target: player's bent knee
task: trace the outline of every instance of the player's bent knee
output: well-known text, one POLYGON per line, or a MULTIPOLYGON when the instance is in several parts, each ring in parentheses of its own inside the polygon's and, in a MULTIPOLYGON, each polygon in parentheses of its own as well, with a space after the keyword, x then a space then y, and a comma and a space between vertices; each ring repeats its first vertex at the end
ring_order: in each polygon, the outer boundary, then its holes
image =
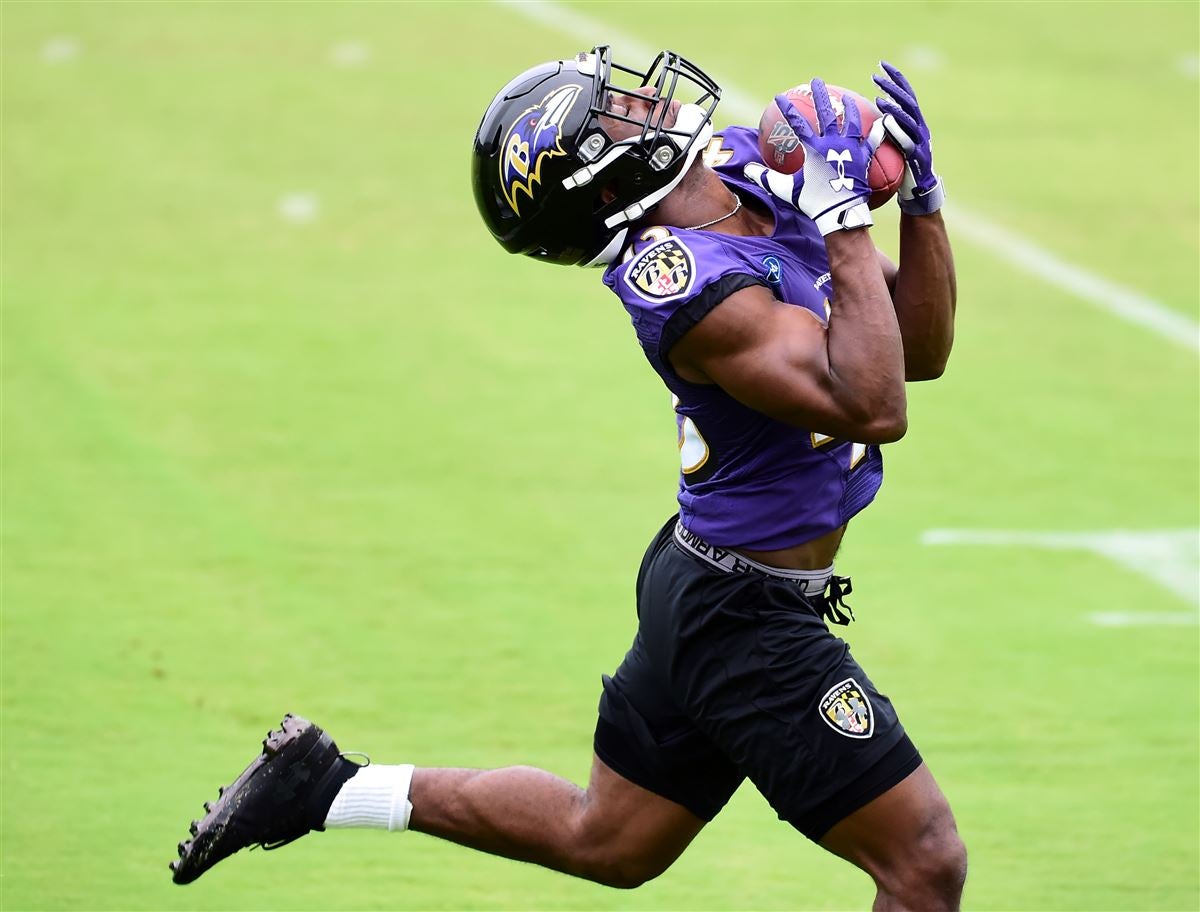
POLYGON ((955 830, 951 829, 924 841, 921 847, 921 857, 916 866, 926 885, 930 887, 935 894, 956 899, 960 896, 966 878, 967 866, 967 854, 965 845, 955 830))
POLYGON ((678 853, 665 852, 660 845, 648 845, 618 828, 604 833, 582 831, 577 834, 572 853, 574 874, 600 884, 619 889, 634 889, 662 874, 670 865, 678 853))
POLYGON ((957 832, 952 816, 948 814, 935 824, 925 829, 902 863, 894 866, 886 880, 886 891, 902 900, 906 906, 914 908, 957 908, 967 874, 967 854, 965 845, 957 832))
POLYGON ((659 876, 669 867, 670 861, 663 861, 616 846, 595 847, 582 857, 580 875, 597 883, 617 889, 634 889, 659 876))
POLYGON ((606 866, 599 872, 600 876, 596 878, 596 882, 616 889, 629 890, 635 889, 658 876, 662 872, 643 868, 636 865, 621 864, 606 866))

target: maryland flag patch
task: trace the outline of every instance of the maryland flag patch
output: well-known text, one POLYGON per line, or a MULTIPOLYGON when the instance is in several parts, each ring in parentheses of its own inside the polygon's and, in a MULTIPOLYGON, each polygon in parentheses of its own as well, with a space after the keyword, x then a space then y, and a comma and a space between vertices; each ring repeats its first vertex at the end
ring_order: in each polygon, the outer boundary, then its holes
POLYGON ((695 262, 691 252, 680 239, 669 237, 643 251, 626 270, 625 281, 639 296, 655 302, 669 301, 686 295, 691 288, 696 274, 695 262))
POLYGON ((874 729, 874 715, 865 690, 851 677, 831 687, 822 698, 819 705, 819 711, 824 721, 837 732, 848 737, 862 739, 870 738, 874 729))

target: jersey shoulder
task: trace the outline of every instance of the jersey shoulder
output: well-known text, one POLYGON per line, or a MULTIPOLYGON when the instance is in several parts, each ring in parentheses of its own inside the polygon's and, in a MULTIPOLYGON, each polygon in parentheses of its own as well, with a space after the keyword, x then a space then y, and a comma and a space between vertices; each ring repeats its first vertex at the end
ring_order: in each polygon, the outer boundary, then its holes
POLYGON ((758 129, 741 126, 729 126, 715 134, 704 154, 705 163, 726 178, 735 178, 740 182, 744 180, 743 167, 751 163, 764 164, 758 147, 758 129))
POLYGON ((718 234, 654 226, 642 230, 628 248, 621 263, 609 267, 603 281, 619 297, 630 316, 641 343, 652 361, 665 355, 679 337, 729 295, 751 285, 765 285, 766 281, 738 251, 725 244, 718 234))
MULTIPOLYGON (((770 286, 770 270, 750 248, 735 237, 709 231, 653 226, 639 230, 619 262, 608 267, 603 281, 620 298, 651 361, 666 354, 677 339, 729 295, 751 285, 770 286)), ((745 164, 761 161, 757 143, 758 130, 733 125, 716 134, 703 154, 704 163, 718 172, 724 181, 741 192, 752 194, 775 212, 774 200, 742 174, 745 164)))
MULTIPOLYGON (((656 306, 686 299, 700 293, 714 280, 739 269, 751 269, 735 246, 725 236, 718 233, 660 226, 652 226, 640 230, 626 248, 620 261, 607 269, 603 281, 629 306, 656 306)), ((757 131, 746 127, 731 126, 714 135, 703 155, 705 164, 720 173, 725 180, 740 187, 748 183, 762 197, 761 190, 745 179, 741 170, 750 162, 760 161, 757 145, 757 131)))
POLYGON ((628 305, 653 307, 689 299, 699 293, 714 280, 740 266, 740 260, 717 235, 662 226, 652 226, 641 230, 626 249, 620 263, 611 266, 605 274, 605 282, 628 305))

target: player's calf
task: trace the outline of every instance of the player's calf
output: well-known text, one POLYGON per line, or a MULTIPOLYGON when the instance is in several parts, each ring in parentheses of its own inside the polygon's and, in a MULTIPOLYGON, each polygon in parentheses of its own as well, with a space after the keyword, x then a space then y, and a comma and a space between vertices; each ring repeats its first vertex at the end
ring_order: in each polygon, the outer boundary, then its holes
POLYGON ((614 888, 633 889, 667 870, 705 823, 687 810, 624 779, 596 758, 587 790, 542 770, 522 766, 490 770, 419 768, 412 782, 412 829, 492 854, 533 863, 614 888))

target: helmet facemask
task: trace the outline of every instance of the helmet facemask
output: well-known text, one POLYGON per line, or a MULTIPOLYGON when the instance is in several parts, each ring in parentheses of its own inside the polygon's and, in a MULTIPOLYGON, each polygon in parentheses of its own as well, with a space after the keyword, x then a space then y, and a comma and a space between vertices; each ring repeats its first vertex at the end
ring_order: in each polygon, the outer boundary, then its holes
POLYGON ((607 231, 615 232, 608 244, 586 265, 604 265, 616 257, 624 246, 629 226, 639 220, 675 188, 712 138, 712 116, 720 97, 720 89, 702 70, 672 51, 660 52, 644 72, 613 62, 609 46, 596 47, 590 54, 579 54, 575 62, 581 74, 592 74, 592 94, 589 113, 573 141, 581 167, 562 181, 563 188, 570 191, 597 182, 609 188, 614 198, 595 213, 607 231), (636 117, 611 111, 610 101, 614 95, 643 97, 647 104, 645 116, 636 117), (614 140, 604 129, 604 122, 625 122, 638 130, 626 139, 614 140), (673 125, 665 126, 673 100, 682 102, 673 125))

